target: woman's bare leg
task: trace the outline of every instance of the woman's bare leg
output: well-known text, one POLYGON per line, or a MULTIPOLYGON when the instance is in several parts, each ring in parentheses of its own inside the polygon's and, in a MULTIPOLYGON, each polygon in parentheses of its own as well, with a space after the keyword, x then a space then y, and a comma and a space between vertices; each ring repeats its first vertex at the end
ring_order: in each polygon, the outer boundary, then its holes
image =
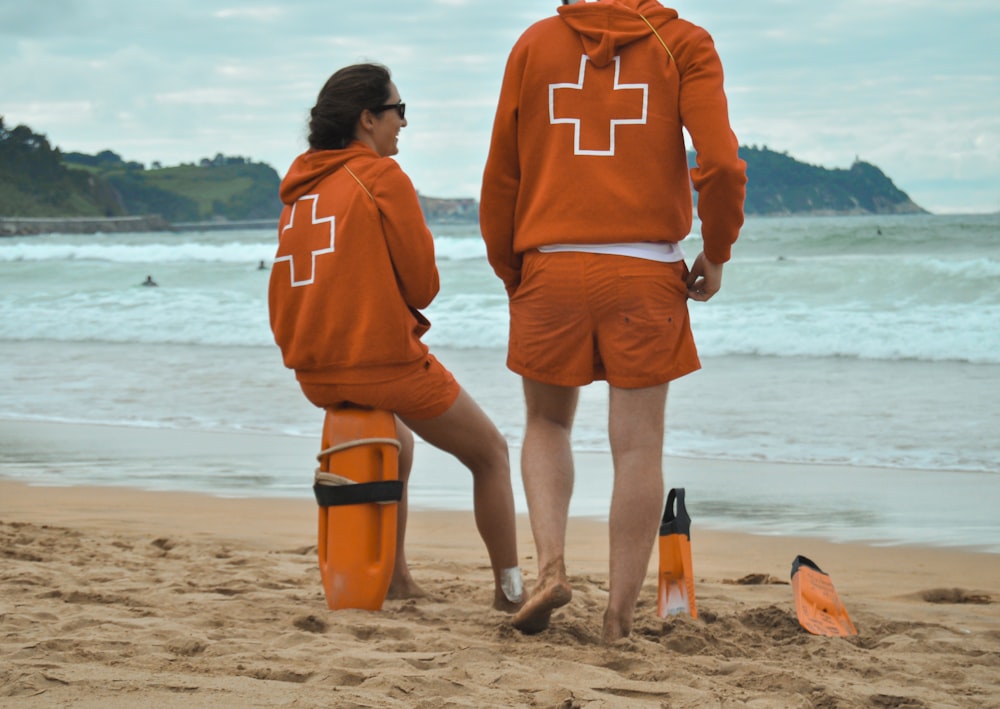
POLYGON ((493 570, 495 587, 494 608, 512 611, 520 606, 520 598, 513 600, 507 598, 502 589, 502 571, 518 568, 515 516, 507 442, 493 423, 467 393, 463 389, 454 403, 443 415, 427 420, 403 419, 408 427, 425 441, 453 455, 469 469, 473 477, 474 512, 477 528, 487 548, 493 570))
POLYGON ((398 479, 404 483, 402 498, 397 505, 397 518, 396 551, 392 577, 387 594, 387 599, 399 599, 421 597, 426 595, 412 578, 405 555, 405 539, 408 511, 408 485, 413 459, 413 436, 409 429, 397 417, 396 424, 396 433, 401 445, 398 455, 398 479))

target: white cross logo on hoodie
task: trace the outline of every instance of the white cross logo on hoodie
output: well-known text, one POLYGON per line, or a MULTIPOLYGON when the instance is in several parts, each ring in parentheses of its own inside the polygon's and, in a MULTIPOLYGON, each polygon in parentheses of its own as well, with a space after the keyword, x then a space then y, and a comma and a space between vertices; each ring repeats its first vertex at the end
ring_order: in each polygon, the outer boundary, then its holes
POLYGON ((292 205, 288 223, 282 229, 277 256, 274 260, 274 264, 285 261, 289 263, 291 287, 310 285, 315 281, 316 259, 320 255, 334 252, 335 226, 335 216, 317 218, 317 207, 319 195, 312 194, 301 197, 292 205), (312 201, 311 213, 299 225, 295 224, 298 208, 306 201, 312 201), (300 258, 299 270, 302 271, 297 280, 295 256, 300 258), (288 230, 294 230, 290 235, 288 230))
POLYGON ((549 85, 549 112, 551 124, 570 124, 574 126, 574 155, 611 156, 615 155, 615 136, 617 125, 645 124, 647 120, 648 84, 622 84, 620 80, 621 56, 613 57, 614 68, 613 83, 607 73, 611 66, 600 68, 591 65, 588 73, 589 58, 585 53, 581 58, 578 83, 554 83, 549 85), (603 138, 606 125, 607 139, 603 138))

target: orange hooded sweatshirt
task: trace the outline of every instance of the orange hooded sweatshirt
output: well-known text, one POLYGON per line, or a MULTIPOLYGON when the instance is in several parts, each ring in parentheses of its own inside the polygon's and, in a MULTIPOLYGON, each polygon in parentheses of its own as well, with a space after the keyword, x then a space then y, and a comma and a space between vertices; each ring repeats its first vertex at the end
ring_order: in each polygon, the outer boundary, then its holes
POLYGON ((729 120, 721 63, 709 34, 653 0, 605 0, 559 7, 557 16, 540 21, 527 29, 512 49, 504 75, 482 187, 480 221, 490 263, 511 294, 520 282, 521 253, 544 245, 680 241, 692 230, 692 204, 683 129, 689 131, 699 163, 689 174, 697 192, 705 254, 714 264, 727 262, 743 221, 746 173, 729 120), (656 29, 668 49, 656 37, 643 17, 656 29))
POLYGON ((418 365, 429 350, 419 339, 430 323, 416 310, 427 307, 440 289, 432 236, 426 226, 414 186, 393 158, 382 158, 358 141, 343 150, 309 151, 296 158, 280 186, 280 196, 285 206, 279 224, 279 243, 270 279, 269 302, 271 328, 287 367, 294 369, 299 381, 309 383, 359 383, 383 381, 398 376, 402 368, 418 365))

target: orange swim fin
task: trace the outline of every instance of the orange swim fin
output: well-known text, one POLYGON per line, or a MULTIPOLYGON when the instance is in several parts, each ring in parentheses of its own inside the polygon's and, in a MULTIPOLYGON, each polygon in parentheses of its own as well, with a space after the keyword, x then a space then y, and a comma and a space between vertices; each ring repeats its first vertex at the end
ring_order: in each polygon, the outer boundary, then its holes
POLYGON ((657 613, 660 618, 685 613, 697 619, 697 611, 690 539, 691 520, 686 510, 684 501, 685 495, 684 488, 674 488, 669 491, 659 532, 658 608, 657 613))
POLYGON ((319 507, 318 530, 318 552, 321 575, 328 607, 332 610, 350 608, 376 610, 381 609, 391 580, 396 552, 397 504, 401 498, 403 485, 398 479, 398 452, 400 444, 396 437, 395 416, 389 411, 349 407, 327 409, 314 491, 319 507))
POLYGON ((826 636, 857 636, 857 631, 837 593, 829 576, 812 561, 800 555, 793 560, 791 571, 791 581, 797 615, 800 625, 810 633, 826 636))

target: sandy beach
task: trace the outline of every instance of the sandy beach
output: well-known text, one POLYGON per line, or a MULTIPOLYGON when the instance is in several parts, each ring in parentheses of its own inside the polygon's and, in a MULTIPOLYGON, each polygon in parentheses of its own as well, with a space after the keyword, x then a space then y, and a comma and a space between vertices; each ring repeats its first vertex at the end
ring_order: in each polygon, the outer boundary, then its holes
MULTIPOLYGON (((387 602, 381 612, 326 609, 316 558, 316 507, 312 499, 229 499, 207 495, 112 486, 41 487, 24 484, 25 458, 15 480, 0 471, 0 705, 26 707, 245 706, 428 707, 1000 707, 1000 557, 965 549, 830 543, 816 538, 738 534, 695 527, 692 536, 700 618, 656 618, 656 554, 652 557, 632 637, 608 647, 600 642, 601 617, 607 592, 607 524, 597 520, 572 518, 567 563, 575 598, 555 614, 550 630, 525 638, 508 625, 508 616, 491 609, 489 569, 470 512, 419 510, 411 515, 407 556, 427 598, 387 602), (805 554, 829 573, 860 634, 853 639, 811 636, 797 624, 789 578, 791 561, 805 554)), ((194 466, 234 437, 141 431, 106 454, 117 459, 144 456, 194 466)), ((520 559, 530 586, 536 573, 528 519, 519 517, 520 559)), ((600 457, 580 456, 580 467, 602 465, 600 457)), ((441 465, 444 458, 424 457, 419 466, 441 465)), ((101 467, 97 456, 70 464, 101 467)), ((80 440, 66 443, 67 449, 87 450, 80 440)), ((40 429, 27 423, 9 433, 40 429)), ((67 428, 82 438, 87 429, 67 428)))

